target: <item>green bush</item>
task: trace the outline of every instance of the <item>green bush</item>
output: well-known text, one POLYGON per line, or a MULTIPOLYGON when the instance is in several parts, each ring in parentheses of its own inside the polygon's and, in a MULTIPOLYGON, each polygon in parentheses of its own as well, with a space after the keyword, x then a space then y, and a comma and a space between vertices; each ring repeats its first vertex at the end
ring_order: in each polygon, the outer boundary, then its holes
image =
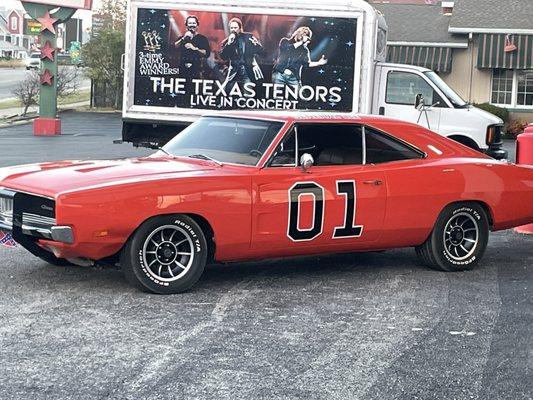
POLYGON ((488 112, 502 119, 506 125, 509 121, 509 112, 507 109, 500 107, 487 103, 484 103, 480 104, 475 104, 475 106, 488 112))

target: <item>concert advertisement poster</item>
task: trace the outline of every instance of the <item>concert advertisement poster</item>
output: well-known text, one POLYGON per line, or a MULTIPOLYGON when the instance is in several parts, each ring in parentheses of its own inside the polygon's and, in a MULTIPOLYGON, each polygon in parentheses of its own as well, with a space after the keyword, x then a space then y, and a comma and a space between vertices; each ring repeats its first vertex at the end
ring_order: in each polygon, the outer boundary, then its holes
POLYGON ((270 15, 151 9, 139 8, 136 47, 134 105, 216 110, 315 110, 345 112, 352 112, 357 20, 352 18, 270 15))

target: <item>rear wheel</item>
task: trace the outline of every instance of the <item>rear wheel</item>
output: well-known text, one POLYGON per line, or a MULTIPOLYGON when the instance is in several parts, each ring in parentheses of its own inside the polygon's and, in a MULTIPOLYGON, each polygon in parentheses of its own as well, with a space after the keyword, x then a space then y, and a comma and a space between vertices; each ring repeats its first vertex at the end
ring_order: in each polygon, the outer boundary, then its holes
POLYGON ((479 261, 485 252, 489 235, 489 226, 487 214, 480 205, 473 203, 457 203, 446 207, 440 214, 432 232, 426 242, 415 248, 418 255, 430 268, 446 271, 458 271, 472 269, 479 261))
POLYGON ((182 215, 155 217, 142 224, 124 248, 121 257, 121 265, 127 280, 136 287, 144 291, 161 294, 170 294, 182 292, 188 289, 196 283, 203 272, 207 259, 208 249, 205 237, 199 225, 190 217, 182 215))

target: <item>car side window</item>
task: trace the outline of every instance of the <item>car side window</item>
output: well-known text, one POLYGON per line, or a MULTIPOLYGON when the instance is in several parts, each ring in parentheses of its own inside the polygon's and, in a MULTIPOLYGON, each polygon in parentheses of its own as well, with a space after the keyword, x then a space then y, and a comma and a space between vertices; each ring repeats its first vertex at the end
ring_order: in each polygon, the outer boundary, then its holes
POLYGON ((366 127, 365 132, 366 164, 375 164, 395 161, 424 158, 424 154, 390 136, 373 129, 366 127))
POLYGON ((361 126, 354 124, 337 124, 326 123, 322 124, 302 124, 298 125, 298 142, 299 154, 310 153, 315 160, 314 165, 318 166, 339 165, 360 165, 363 163, 362 150, 363 143, 361 126))
POLYGON ((429 83, 420 76, 412 73, 396 71, 393 71, 388 73, 386 91, 386 103, 390 104, 407 105, 415 106, 415 101, 417 94, 421 94, 425 101, 426 106, 430 106, 436 104, 435 107, 445 107, 446 105, 442 99, 429 83))
POLYGON ((297 124, 292 131, 280 145, 273 156, 270 166, 278 166, 299 165, 299 159, 304 153, 308 153, 313 157, 315 166, 345 165, 361 165, 363 162, 362 152, 363 145, 361 125, 352 124, 312 123, 314 124, 303 123, 305 124, 297 124), (297 152, 295 150, 297 142, 297 152))
POLYGON ((295 130, 293 127, 278 146, 270 162, 270 167, 285 167, 289 166, 293 167, 296 166, 295 160, 296 158, 296 139, 295 130))

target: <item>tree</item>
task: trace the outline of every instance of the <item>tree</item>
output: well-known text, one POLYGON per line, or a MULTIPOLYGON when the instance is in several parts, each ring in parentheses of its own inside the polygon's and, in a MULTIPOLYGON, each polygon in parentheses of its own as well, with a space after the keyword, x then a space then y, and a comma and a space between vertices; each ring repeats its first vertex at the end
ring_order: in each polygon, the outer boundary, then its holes
POLYGON ((127 0, 102 0, 99 9, 97 10, 97 14, 103 29, 106 30, 116 30, 125 31, 126 16, 127 0))
MULTIPOLYGON (((26 116, 28 108, 39 103, 40 83, 40 77, 38 73, 33 71, 13 89, 12 94, 17 98, 24 108, 22 116, 26 116)), ((77 68, 60 67, 55 78, 57 81, 57 93, 58 97, 64 97, 74 93, 79 89, 79 80, 80 74, 77 68)))
POLYGON ((24 108, 22 115, 25 117, 30 106, 38 104, 40 87, 39 75, 35 72, 32 71, 30 75, 26 79, 22 81, 12 90, 12 94, 17 98, 24 108))
POLYGON ((104 89, 99 89, 105 99, 104 101, 105 105, 110 105, 116 108, 120 108, 122 93, 122 82, 123 72, 121 68, 121 57, 124 52, 125 46, 125 36, 123 31, 110 29, 102 29, 97 36, 93 36, 89 43, 86 44, 83 49, 83 57, 85 64, 88 69, 87 74, 94 82, 96 86, 104 89))
POLYGON ((97 16, 99 20, 99 27, 97 31, 93 31, 91 39, 82 49, 84 63, 88 70, 88 76, 92 79, 93 91, 93 103, 99 106, 112 106, 120 109, 122 98, 122 82, 123 72, 121 68, 121 57, 125 50, 126 0, 102 0, 101 5, 97 12, 97 16))
POLYGON ((79 88, 80 83, 79 79, 81 75, 78 68, 59 67, 57 75, 57 93, 58 97, 65 97, 70 95, 76 93, 79 88))

